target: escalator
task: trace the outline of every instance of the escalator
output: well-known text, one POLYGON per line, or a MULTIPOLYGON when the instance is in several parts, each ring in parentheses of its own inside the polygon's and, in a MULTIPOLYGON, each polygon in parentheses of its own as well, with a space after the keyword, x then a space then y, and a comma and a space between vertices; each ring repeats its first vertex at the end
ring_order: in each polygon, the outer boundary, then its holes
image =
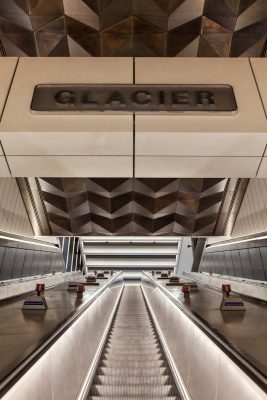
POLYGON ((144 299, 140 286, 131 286, 126 284, 111 327, 89 394, 88 400, 102 400, 115 399, 128 400, 132 399, 163 400, 178 400, 180 398, 156 332, 155 328, 144 299))

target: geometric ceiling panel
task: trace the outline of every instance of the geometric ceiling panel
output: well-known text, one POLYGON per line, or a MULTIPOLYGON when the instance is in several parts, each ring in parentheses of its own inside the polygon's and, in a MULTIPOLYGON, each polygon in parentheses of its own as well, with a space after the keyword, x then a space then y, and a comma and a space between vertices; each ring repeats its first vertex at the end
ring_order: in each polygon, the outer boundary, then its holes
POLYGON ((169 56, 182 57, 187 56, 226 57, 265 56, 267 36, 267 0, 262 0, 0 0, 0 47, 2 56, 137 56, 158 57, 169 56))
POLYGON ((231 47, 231 44, 233 33, 227 29, 215 22, 203 16, 202 25, 202 37, 214 51, 219 57, 225 57, 229 56, 230 51, 231 47))
MULTIPOLYGON (((41 228, 42 235, 150 235, 154 236, 161 235, 202 236, 223 235, 222 228, 225 224, 221 217, 221 211, 225 205, 226 197, 230 202, 235 190, 229 191, 228 179, 220 178, 216 179, 184 178, 179 179, 121 178, 39 178, 28 182, 28 192, 31 184, 39 186, 39 199, 37 203, 42 206, 41 215, 45 216, 46 225, 41 228)), ((30 215, 34 214, 32 210, 28 210, 30 215)), ((36 220, 32 226, 37 226, 36 220)))

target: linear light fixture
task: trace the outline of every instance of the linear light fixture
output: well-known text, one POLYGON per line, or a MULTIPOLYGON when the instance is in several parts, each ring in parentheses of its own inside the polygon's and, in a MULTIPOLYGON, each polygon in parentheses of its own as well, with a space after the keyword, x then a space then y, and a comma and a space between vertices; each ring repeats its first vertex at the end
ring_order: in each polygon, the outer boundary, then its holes
POLYGON ((247 242, 262 240, 267 239, 267 235, 262 236, 253 238, 249 238, 241 240, 237 240, 230 243, 224 242, 226 243, 212 244, 207 246, 207 248, 211 248, 225 246, 230 246, 230 245, 242 243, 247 242))
POLYGON ((182 238, 177 236, 167 237, 169 236, 153 236, 155 237, 147 236, 128 236, 112 237, 94 236, 86 237, 82 236, 81 235, 80 240, 86 243, 103 243, 107 242, 111 243, 130 243, 128 242, 137 243, 152 243, 157 242, 155 243, 165 242, 176 243, 182 240, 182 238))
POLYGON ((38 246, 48 247, 53 248, 57 248, 57 246, 56 245, 52 245, 43 243, 37 243, 33 241, 27 240, 16 238, 11 237, 2 235, 0 235, 0 239, 10 240, 11 241, 20 242, 24 243, 31 244, 38 246))

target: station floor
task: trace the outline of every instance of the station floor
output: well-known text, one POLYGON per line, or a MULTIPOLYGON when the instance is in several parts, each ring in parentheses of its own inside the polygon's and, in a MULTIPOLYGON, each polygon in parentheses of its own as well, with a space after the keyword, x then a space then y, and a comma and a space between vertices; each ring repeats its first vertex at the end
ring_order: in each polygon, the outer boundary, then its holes
POLYGON ((196 315, 197 315, 204 321, 214 330, 218 332, 221 337, 247 360, 251 364, 264 375, 267 376, 267 304, 263 302, 242 297, 246 307, 246 311, 220 311, 220 306, 222 298, 222 294, 215 290, 210 289, 204 286, 198 285, 199 291, 191 291, 189 300, 185 299, 180 287, 171 287, 165 286, 166 280, 157 280, 162 285, 173 295, 177 298, 196 315))
POLYGON ((82 298, 77 298, 76 292, 67 290, 68 283, 62 284, 46 291, 45 296, 48 306, 48 310, 20 310, 26 296, 22 295, 14 299, 4 300, 0 301, 0 381, 5 377, 42 343, 61 325, 81 307, 99 288, 107 283, 108 279, 99 280, 100 285, 94 287, 87 286, 82 298))

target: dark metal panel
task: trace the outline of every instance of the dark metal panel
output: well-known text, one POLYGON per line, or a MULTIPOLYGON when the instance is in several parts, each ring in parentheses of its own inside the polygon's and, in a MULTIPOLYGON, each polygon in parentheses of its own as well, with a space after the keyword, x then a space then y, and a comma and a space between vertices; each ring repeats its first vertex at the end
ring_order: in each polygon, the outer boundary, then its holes
POLYGON ((42 258, 42 274, 46 274, 50 272, 50 262, 51 258, 50 257, 50 253, 46 252, 44 252, 42 258))
POLYGON ((233 265, 233 270, 234 276, 241 277, 243 276, 243 273, 241 263, 241 258, 240 251, 238 250, 232 250, 231 255, 232 255, 233 265))
POLYGON ((53 257, 51 263, 51 271, 56 271, 60 272, 61 271, 65 271, 65 267, 62 255, 60 254, 62 253, 56 253, 52 255, 54 256, 53 257))
POLYGON ((65 273, 66 269, 65 263, 63 257, 61 253, 58 253, 59 261, 59 269, 60 271, 64 271, 65 273))
POLYGON ((267 280, 267 247, 262 247, 261 249, 260 247, 260 252, 263 266, 265 275, 265 280, 267 280))
POLYGON ((232 276, 233 274, 233 266, 232 257, 232 253, 231 251, 228 251, 226 252, 225 253, 226 268, 227 274, 228 275, 232 276))
POLYGON ((229 252, 220 252, 219 255, 220 253, 221 265, 221 274, 228 275, 228 262, 229 252))
POLYGON ((45 261, 46 253, 41 251, 40 250, 39 257, 37 267, 37 274, 40 275, 44 274, 46 272, 44 271, 45 261))
POLYGON ((248 249, 241 249, 239 250, 240 252, 241 266, 242 270, 241 275, 238 275, 249 279, 253 279, 253 276, 251 263, 248 249))
POLYGON ((253 279, 259 280, 263 280, 265 279, 265 275, 261 257, 259 249, 258 249, 252 248, 254 249, 249 249, 249 253, 251 261, 253 279))
POLYGON ((12 271, 15 258, 16 254, 16 249, 10 248, 6 248, 6 251, 4 255, 2 268, 1 271, 1 279, 6 280, 11 279, 12 277, 12 271))
POLYGON ((210 253, 208 257, 210 262, 209 263, 208 267, 206 271, 207 272, 211 271, 214 272, 216 271, 216 260, 213 254, 210 253))
POLYGON ((36 86, 33 95, 31 106, 31 110, 35 112, 72 113, 89 112, 115 112, 122 113, 134 112, 149 113, 154 112, 183 113, 212 113, 216 112, 223 113, 232 113, 237 111, 237 106, 234 93, 232 86, 224 84, 216 85, 161 85, 157 84, 153 85, 129 85, 117 84, 93 85, 83 84, 69 85, 42 84, 36 86))
POLYGON ((4 247, 0 247, 0 275, 1 277, 1 273, 3 262, 4 254, 6 250, 4 247))
POLYGON ((25 249, 17 249, 15 257, 15 259, 12 271, 12 279, 20 278, 22 276, 24 263, 26 251, 25 249))
POLYGON ((44 260, 43 273, 45 274, 50 273, 50 267, 51 257, 51 253, 47 252, 45 252, 44 260))
POLYGON ((39 265, 40 253, 42 252, 38 251, 35 251, 33 255, 33 261, 30 274, 31 276, 38 275, 39 271, 39 265))
POLYGON ((33 260, 34 252, 31 250, 26 250, 25 258, 24 262, 24 266, 22 274, 23 277, 26 277, 31 276, 31 272, 33 260))
POLYGON ((45 253, 44 262, 44 268, 43 266, 44 273, 50 273, 50 264, 51 258, 50 253, 45 253))
POLYGON ((200 269, 200 270, 204 272, 204 271, 208 271, 208 260, 207 262, 209 255, 208 257, 208 253, 204 253, 201 264, 200 269))
POLYGON ((218 252, 217 255, 218 262, 218 266, 216 272, 217 273, 221 274, 225 274, 225 260, 224 253, 222 252, 218 252))
POLYGON ((52 259, 51 257, 50 269, 51 273, 53 271, 58 271, 58 261, 59 259, 58 254, 53 254, 52 259))
POLYGON ((209 262, 210 260, 209 265, 209 269, 210 271, 214 271, 215 266, 214 263, 214 254, 210 253, 209 256, 209 262))
POLYGON ((52 253, 48 253, 47 256, 48 257, 47 261, 48 273, 52 273, 53 269, 52 271, 51 265, 54 254, 52 253))
POLYGON ((211 254, 208 254, 207 261, 208 272, 209 271, 213 271, 214 267, 212 261, 211 254))

